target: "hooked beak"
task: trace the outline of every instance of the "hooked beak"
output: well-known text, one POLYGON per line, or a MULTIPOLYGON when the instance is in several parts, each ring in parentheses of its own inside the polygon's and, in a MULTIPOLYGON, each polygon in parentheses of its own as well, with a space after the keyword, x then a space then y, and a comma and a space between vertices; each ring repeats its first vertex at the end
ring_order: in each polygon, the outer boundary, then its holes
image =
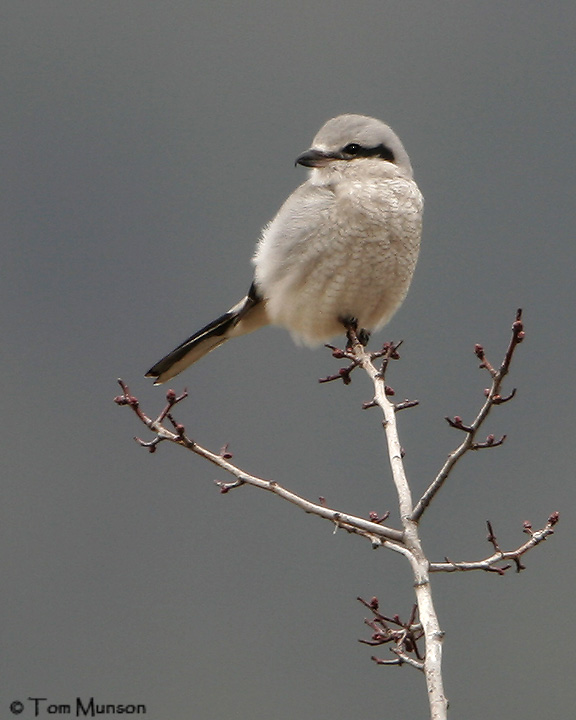
POLYGON ((331 160, 336 159, 334 155, 317 149, 309 149, 298 157, 295 162, 295 166, 299 164, 306 167, 317 168, 326 166, 331 160))

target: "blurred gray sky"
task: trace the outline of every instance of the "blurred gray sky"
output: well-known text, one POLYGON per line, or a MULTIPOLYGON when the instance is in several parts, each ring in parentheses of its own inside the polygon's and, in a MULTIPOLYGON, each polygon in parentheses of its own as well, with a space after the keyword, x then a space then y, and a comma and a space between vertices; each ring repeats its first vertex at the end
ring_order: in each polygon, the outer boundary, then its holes
MULTIPOLYGON (((421 529, 431 559, 476 559, 488 553, 484 521, 491 519, 503 546, 521 544, 523 520, 542 526, 551 510, 562 511, 557 535, 526 558, 526 573, 434 577, 435 599, 445 633, 445 680, 454 718, 527 720, 573 713, 575 645, 569 617, 574 593, 574 268, 575 264, 574 3, 529 1, 359 2, 226 3, 21 1, 4 5, 1 15, 2 271, 0 290, 3 377, 2 642, 5 662, 0 678, 0 716, 9 717, 9 702, 24 701, 24 720, 33 717, 29 696, 60 704, 93 695, 99 702, 146 703, 150 719, 222 718, 338 720, 353 717, 427 717, 423 681, 409 669, 382 669, 370 664, 358 595, 377 596, 388 613, 408 614, 412 600, 411 579, 403 562, 250 488, 219 496, 212 483, 218 472, 177 448, 163 447, 151 457, 130 439, 143 431, 129 411, 114 407, 115 377, 122 376, 152 414, 165 395, 142 378, 152 362, 242 296, 251 280, 250 256, 260 229, 305 175, 293 162, 327 118, 346 111, 375 115, 395 127, 410 155, 426 204, 423 248, 411 295, 380 339, 404 339, 403 356, 389 380, 400 396, 420 399, 421 406, 399 416, 415 495, 425 487, 459 437, 442 419, 446 414, 471 419, 486 383, 471 349, 480 341, 496 363, 502 355, 516 307, 524 307, 527 334, 508 385, 519 389, 516 401, 495 411, 486 432, 509 434, 505 447, 466 458, 427 515, 421 529)), ((359 375, 349 387, 318 385, 316 380, 339 367, 326 351, 296 348, 283 330, 267 329, 222 348, 172 383, 191 392, 178 414, 193 437, 215 450, 228 441, 239 465, 338 508, 363 514, 396 508, 378 416, 360 409, 371 388, 359 375)))

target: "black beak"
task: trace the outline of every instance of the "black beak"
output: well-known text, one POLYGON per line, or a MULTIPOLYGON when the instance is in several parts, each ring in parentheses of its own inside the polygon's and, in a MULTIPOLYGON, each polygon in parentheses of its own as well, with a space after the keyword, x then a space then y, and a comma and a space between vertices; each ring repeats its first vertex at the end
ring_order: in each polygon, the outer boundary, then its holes
POLYGON ((334 155, 315 149, 309 149, 298 157, 295 162, 295 166, 299 164, 303 166, 316 168, 325 166, 329 162, 335 158, 334 155))

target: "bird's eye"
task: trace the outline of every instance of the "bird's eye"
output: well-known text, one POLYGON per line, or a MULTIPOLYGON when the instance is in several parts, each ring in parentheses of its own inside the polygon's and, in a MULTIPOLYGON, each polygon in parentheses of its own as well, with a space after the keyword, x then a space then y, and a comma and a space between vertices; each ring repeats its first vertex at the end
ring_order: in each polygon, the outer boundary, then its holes
POLYGON ((355 156, 359 154, 360 153, 362 148, 359 144, 355 143, 350 143, 343 148, 343 152, 349 155, 355 156))

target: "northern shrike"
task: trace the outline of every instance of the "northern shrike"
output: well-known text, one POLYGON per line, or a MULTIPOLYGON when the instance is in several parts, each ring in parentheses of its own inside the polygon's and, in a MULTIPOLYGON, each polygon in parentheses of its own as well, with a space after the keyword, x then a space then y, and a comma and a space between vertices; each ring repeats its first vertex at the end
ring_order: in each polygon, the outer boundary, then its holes
POLYGON ((327 121, 313 140, 312 147, 297 158, 296 163, 310 168, 309 178, 290 195, 273 220, 263 229, 253 260, 255 268, 254 280, 246 296, 226 313, 197 332, 152 367, 146 375, 155 378, 155 385, 167 381, 230 338, 248 333, 268 324, 279 325, 289 330, 295 340, 311 346, 321 344, 353 324, 366 336, 388 322, 407 294, 419 252, 423 198, 414 180, 409 158, 400 140, 390 127, 375 118, 346 113, 327 121))

